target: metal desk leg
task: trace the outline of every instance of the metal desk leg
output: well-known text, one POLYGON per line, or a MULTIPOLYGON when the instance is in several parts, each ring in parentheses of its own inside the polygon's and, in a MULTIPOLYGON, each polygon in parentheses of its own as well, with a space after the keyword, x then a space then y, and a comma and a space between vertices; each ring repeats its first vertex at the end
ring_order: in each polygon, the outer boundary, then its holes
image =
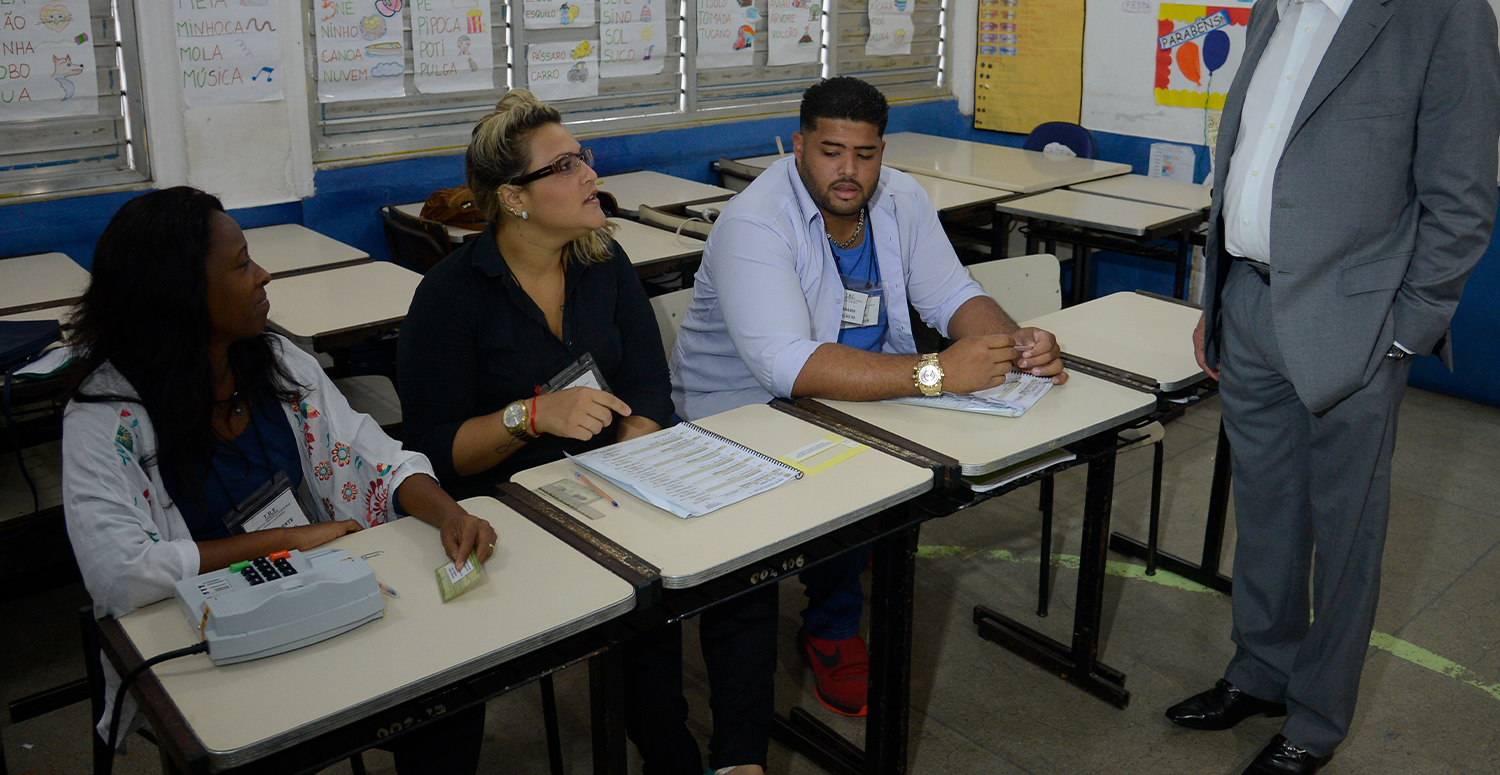
POLYGON ((1174 298, 1188 300, 1188 287, 1190 275, 1191 247, 1188 241, 1188 232, 1184 231, 1176 235, 1177 250, 1176 261, 1174 267, 1174 298))
POLYGON ((907 767, 915 562, 920 528, 916 525, 875 542, 872 557, 872 588, 871 592, 869 700, 865 726, 865 747, 863 751, 801 708, 793 708, 788 717, 774 719, 773 736, 834 775, 903 775, 907 767))
POLYGON ((974 619, 981 637, 994 641, 1121 710, 1129 705, 1130 693, 1124 688, 1125 674, 1098 662, 1098 646, 1101 623, 1116 453, 1111 449, 1089 463, 1079 575, 1072 642, 1065 645, 982 605, 975 608, 974 619))
POLYGON ((626 742, 624 723, 624 670, 622 649, 616 645, 589 659, 593 761, 595 775, 627 775, 626 742))
POLYGON ((992 208, 991 241, 991 259, 1008 258, 1008 234, 1011 218, 1006 214, 1001 213, 996 209, 992 208))
MULTIPOLYGON (((1172 554, 1157 550, 1154 555, 1156 567, 1193 581, 1227 595, 1232 593, 1232 579, 1219 572, 1227 517, 1227 509, 1231 488, 1231 452, 1228 439, 1221 422, 1219 433, 1201 561, 1197 564, 1172 554)), ((1148 559, 1151 547, 1131 537, 1116 532, 1111 537, 1109 548, 1113 551, 1137 559, 1148 559)))

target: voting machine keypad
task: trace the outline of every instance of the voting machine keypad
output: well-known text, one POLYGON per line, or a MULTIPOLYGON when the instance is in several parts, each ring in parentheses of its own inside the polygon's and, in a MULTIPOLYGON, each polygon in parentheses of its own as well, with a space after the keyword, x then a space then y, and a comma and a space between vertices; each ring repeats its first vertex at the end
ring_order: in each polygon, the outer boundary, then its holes
POLYGON ((230 568, 231 572, 238 573, 252 586, 297 574, 298 570, 292 565, 289 551, 281 551, 268 556, 249 561, 244 561, 233 564, 230 568))

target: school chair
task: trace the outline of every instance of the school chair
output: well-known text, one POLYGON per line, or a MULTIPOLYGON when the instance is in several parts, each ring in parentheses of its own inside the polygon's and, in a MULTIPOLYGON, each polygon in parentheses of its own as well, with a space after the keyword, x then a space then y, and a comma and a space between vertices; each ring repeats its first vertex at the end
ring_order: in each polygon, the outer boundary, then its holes
POLYGON ((712 166, 718 176, 718 185, 723 188, 731 189, 737 192, 742 191, 765 170, 753 167, 725 157, 720 157, 712 166))
POLYGON ((702 219, 675 214, 643 204, 638 207, 637 217, 639 222, 681 234, 685 234, 702 239, 707 239, 713 224, 702 219))
MULTIPOLYGON (((1027 321, 1062 309, 1058 260, 1052 255, 1038 254, 990 261, 968 266, 972 278, 1016 321, 1027 321)), ((1153 467, 1148 536, 1148 551, 1154 556, 1158 538, 1165 431, 1161 423, 1153 422, 1121 430, 1118 437, 1125 443, 1116 453, 1153 446, 1153 467)), ((1041 556, 1037 616, 1047 617, 1050 594, 1054 479, 1049 475, 1040 480, 1039 508, 1042 513, 1041 556)))
POLYGON ((391 206, 381 207, 382 224, 390 249, 392 258, 397 264, 422 274, 451 252, 454 246, 444 225, 438 222, 408 215, 391 206))
POLYGON ((384 432, 394 440, 402 441, 402 417, 399 397, 394 382, 387 376, 376 373, 333 379, 334 384, 353 409, 374 419, 384 432))
POLYGON ((1029 134, 1023 146, 1023 150, 1042 152, 1052 143, 1058 143, 1068 148, 1077 158, 1088 159, 1095 158, 1096 144, 1092 134, 1085 128, 1077 124, 1066 122, 1046 122, 1035 127, 1029 134))
POLYGON ((678 333, 692 298, 692 289, 688 288, 650 298, 650 302, 655 313, 662 341, 664 351, 670 360, 678 333))

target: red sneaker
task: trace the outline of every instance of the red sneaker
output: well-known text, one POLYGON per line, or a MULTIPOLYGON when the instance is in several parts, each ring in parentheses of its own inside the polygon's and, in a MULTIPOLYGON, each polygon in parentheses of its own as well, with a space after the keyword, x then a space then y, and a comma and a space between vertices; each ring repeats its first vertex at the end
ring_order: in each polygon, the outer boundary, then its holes
POLYGON ((831 711, 844 715, 858 717, 866 715, 867 709, 869 658, 865 643, 859 636, 837 641, 821 639, 808 634, 800 628, 797 637, 799 653, 815 674, 815 693, 820 702, 831 711))

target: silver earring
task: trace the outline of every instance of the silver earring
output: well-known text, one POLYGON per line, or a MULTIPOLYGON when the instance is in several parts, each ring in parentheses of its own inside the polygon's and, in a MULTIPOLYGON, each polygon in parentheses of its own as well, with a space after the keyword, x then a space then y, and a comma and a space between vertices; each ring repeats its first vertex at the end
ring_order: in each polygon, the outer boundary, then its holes
POLYGON ((529 213, 523 209, 520 213, 521 220, 529 220, 529 213))

